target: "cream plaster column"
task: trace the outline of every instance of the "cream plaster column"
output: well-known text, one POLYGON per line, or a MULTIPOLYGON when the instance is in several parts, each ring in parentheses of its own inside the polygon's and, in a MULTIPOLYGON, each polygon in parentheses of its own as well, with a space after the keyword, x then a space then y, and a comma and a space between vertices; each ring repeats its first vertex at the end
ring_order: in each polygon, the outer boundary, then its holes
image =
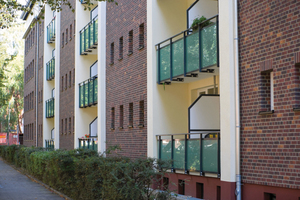
POLYGON ((235 121, 235 102, 236 104, 235 95, 235 82, 234 59, 234 16, 235 12, 234 7, 234 1, 228 0, 219 1, 219 22, 220 66, 220 118, 221 124, 220 128, 221 136, 221 180, 227 182, 235 182, 236 168, 236 141, 235 134, 236 136, 235 121))
POLYGON ((106 2, 99 2, 98 5, 98 60, 98 109, 97 113, 98 117, 98 152, 104 152, 106 149, 106 94, 106 2))
POLYGON ((54 139, 55 149, 59 149, 59 139, 60 135, 59 128, 60 128, 59 123, 59 109, 60 103, 59 105, 60 99, 60 54, 60 34, 60 26, 61 12, 56 12, 56 24, 55 22, 56 28, 55 48, 55 93, 55 101, 54 120, 54 133, 55 137, 54 139))

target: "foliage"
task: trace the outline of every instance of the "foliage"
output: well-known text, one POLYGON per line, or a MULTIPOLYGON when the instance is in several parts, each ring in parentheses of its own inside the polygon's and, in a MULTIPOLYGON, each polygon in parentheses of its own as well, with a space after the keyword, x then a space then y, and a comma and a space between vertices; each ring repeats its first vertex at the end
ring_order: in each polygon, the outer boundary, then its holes
POLYGON ((196 30, 200 24, 201 27, 204 27, 209 25, 213 22, 207 21, 203 23, 202 22, 206 20, 207 20, 206 17, 203 16, 199 18, 198 17, 194 19, 192 24, 190 28, 192 28, 196 30))
POLYGON ((24 169, 28 173, 57 190, 65 194, 73 199, 105 199, 109 200, 122 199, 138 200, 142 199, 153 200, 173 199, 169 191, 161 192, 157 192, 157 189, 151 189, 155 184, 159 189, 166 171, 157 169, 164 163, 159 160, 149 158, 132 160, 128 158, 117 155, 109 156, 111 149, 106 152, 107 157, 102 154, 100 155, 95 151, 85 149, 48 151, 42 148, 28 147, 21 147, 13 145, 14 146, 0 146, 0 156, 4 159, 13 164, 24 169))
POLYGON ((21 127, 21 113, 23 109, 23 83, 24 71, 23 67, 24 61, 24 56, 23 51, 24 47, 24 43, 22 39, 22 35, 25 29, 24 25, 15 23, 11 28, 0 32, 0 105, 1 103, 0 112, 0 117, 1 127, 5 127, 6 130, 0 130, 1 131, 7 131, 8 125, 8 118, 10 118, 10 129, 16 129, 18 122, 21 127))
MULTIPOLYGON (((16 0, 0 0, 0 13, 1 11, 0 20, 0 28, 2 29, 11 27, 12 23, 16 21, 17 15, 17 11, 29 12, 32 16, 33 14, 31 4, 33 5, 38 4, 40 8, 43 8, 45 4, 49 5, 51 8, 51 10, 56 10, 57 12, 61 11, 63 6, 67 6, 68 7, 74 12, 73 1, 75 0, 62 0, 58 1, 54 0, 28 0, 28 5, 23 5, 16 0)), ((84 9, 87 10, 91 10, 91 6, 95 3, 104 1, 109 2, 113 2, 116 4, 115 0, 83 0, 87 3, 84 4, 84 9)))

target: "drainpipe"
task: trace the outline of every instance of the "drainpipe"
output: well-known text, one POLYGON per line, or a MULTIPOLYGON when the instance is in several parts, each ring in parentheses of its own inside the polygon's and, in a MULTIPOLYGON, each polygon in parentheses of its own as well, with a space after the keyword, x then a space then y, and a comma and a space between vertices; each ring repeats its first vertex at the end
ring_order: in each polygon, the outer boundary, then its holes
POLYGON ((239 78, 239 58, 238 39, 239 41, 238 34, 238 0, 235 0, 235 10, 234 29, 235 27, 234 36, 234 55, 235 75, 235 97, 236 105, 235 103, 236 109, 235 107, 236 113, 236 163, 236 192, 235 190, 236 198, 237 200, 241 200, 241 184, 240 163, 240 105, 239 78))
POLYGON ((36 147, 38 147, 38 94, 37 96, 38 92, 38 73, 39 59, 38 61, 39 57, 39 29, 37 17, 35 17, 36 21, 37 37, 36 35, 37 41, 36 46, 37 46, 36 50, 37 50, 36 56, 37 54, 36 61, 36 93, 35 91, 36 99, 36 147))
POLYGON ((187 29, 191 28, 189 26, 189 10, 200 0, 196 0, 187 10, 186 13, 187 11, 186 15, 187 13, 187 29))

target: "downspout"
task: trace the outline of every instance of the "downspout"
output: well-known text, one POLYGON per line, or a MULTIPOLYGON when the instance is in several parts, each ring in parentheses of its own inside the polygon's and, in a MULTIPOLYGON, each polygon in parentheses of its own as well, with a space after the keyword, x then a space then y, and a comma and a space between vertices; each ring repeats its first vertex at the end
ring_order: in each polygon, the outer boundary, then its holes
POLYGON ((236 126, 236 192, 235 190, 236 198, 237 200, 241 200, 241 184, 240 163, 240 104, 239 77, 239 58, 238 39, 239 41, 238 34, 238 0, 235 0, 235 5, 234 10, 235 8, 234 27, 234 52, 235 82, 235 99, 236 103, 235 106, 236 106, 235 110, 236 126))
POLYGON ((189 26, 189 10, 200 0, 196 0, 187 10, 186 12, 187 16, 187 29, 191 28, 189 26))
POLYGON ((38 58, 39 60, 39 29, 37 17, 35 17, 36 21, 37 37, 36 35, 37 41, 37 46, 36 50, 37 50, 36 56, 37 54, 36 63, 36 93, 35 91, 36 95, 36 147, 38 147, 38 72, 39 68, 38 70, 39 63, 38 58))

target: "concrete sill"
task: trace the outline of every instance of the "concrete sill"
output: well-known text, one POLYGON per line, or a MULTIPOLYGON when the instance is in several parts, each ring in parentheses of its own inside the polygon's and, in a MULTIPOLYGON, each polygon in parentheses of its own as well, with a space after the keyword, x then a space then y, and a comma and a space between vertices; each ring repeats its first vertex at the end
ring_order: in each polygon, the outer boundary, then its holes
POLYGON ((274 110, 270 110, 268 111, 259 111, 259 113, 257 114, 262 115, 267 115, 275 113, 274 112, 274 110))

